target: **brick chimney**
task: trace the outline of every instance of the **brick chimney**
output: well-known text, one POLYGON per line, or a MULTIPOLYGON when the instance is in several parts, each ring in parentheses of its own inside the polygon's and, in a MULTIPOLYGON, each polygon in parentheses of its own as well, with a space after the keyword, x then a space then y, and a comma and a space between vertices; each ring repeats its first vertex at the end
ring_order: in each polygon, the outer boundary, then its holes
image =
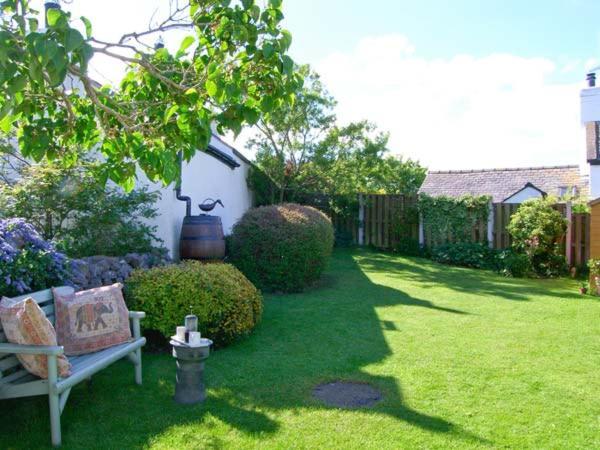
POLYGON ((588 87, 581 91, 581 119, 586 131, 586 152, 587 160, 590 165, 590 194, 593 199, 600 198, 600 87, 596 87, 596 79, 595 72, 591 72, 587 76, 588 87))

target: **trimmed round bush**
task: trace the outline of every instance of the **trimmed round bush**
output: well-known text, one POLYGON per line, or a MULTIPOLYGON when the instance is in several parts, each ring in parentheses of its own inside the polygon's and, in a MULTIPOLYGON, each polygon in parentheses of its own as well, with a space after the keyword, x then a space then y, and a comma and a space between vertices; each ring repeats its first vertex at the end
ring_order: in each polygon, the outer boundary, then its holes
POLYGON ((191 311, 198 316, 200 330, 203 336, 211 339, 218 345, 226 345, 251 332, 260 320, 262 314, 263 302, 262 295, 255 287, 240 271, 230 264, 205 264, 195 261, 186 261, 180 264, 135 271, 125 283, 125 296, 128 307, 132 310, 146 311, 147 315, 142 323, 145 329, 159 331, 166 339, 175 334, 176 326, 184 325, 184 319, 191 311))
POLYGON ((230 242, 231 260, 253 282, 262 289, 272 291, 295 292, 300 291, 319 279, 325 268, 332 251, 334 240, 334 232, 330 219, 316 208, 295 204, 281 204, 250 209, 234 227, 230 242))

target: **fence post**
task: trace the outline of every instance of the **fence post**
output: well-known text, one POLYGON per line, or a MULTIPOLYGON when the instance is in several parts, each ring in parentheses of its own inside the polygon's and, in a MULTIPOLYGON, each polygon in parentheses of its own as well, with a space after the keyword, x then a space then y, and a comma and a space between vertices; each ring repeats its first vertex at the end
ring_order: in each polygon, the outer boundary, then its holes
POLYGON ((571 268, 572 266, 572 232, 573 234, 572 225, 573 225, 572 220, 573 219, 572 214, 572 204, 570 200, 566 204, 566 209, 567 229, 565 243, 565 247, 566 259, 568 267, 571 268))
POLYGON ((364 230, 365 221, 364 198, 362 194, 359 194, 359 206, 358 229, 358 245, 363 247, 364 243, 364 236, 365 228, 364 230))
POLYGON ((419 213, 419 245, 424 248, 425 242, 424 226, 422 213, 419 213))
POLYGON ((494 228, 494 216, 495 218, 493 201, 490 198, 489 205, 489 211, 487 225, 487 235, 488 245, 490 248, 494 248, 494 234, 493 236, 494 228))

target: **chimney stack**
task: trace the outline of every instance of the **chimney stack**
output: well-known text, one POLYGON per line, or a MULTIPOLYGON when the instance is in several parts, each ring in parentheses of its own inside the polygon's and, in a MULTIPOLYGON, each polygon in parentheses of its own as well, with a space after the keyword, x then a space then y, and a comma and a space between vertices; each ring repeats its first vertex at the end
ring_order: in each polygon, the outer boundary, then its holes
POLYGON ((586 152, 587 160, 590 166, 590 194, 593 199, 600 198, 600 87, 596 87, 596 74, 592 70, 586 77, 588 87, 582 90, 580 95, 581 101, 581 119, 586 131, 586 152))

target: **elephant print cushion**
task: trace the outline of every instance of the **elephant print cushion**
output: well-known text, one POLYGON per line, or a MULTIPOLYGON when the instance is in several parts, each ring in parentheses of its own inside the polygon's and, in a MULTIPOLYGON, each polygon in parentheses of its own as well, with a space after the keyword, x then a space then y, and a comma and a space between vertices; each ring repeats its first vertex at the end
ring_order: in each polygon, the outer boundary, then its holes
MULTIPOLYGON (((23 300, 18 300, 3 298, 0 304, 0 318, 7 340, 11 343, 25 345, 57 345, 57 338, 55 330, 51 323, 46 317, 44 312, 32 298, 27 298, 23 300)), ((17 357, 25 369, 31 373, 42 378, 48 378, 47 355, 26 355, 16 354, 17 357)), ((64 378, 70 375, 70 364, 64 354, 57 357, 59 376, 64 378)))
POLYGON ((67 355, 79 355, 94 352, 129 341, 131 336, 128 313, 122 293, 122 285, 118 283, 113 285, 88 290, 75 293, 72 289, 59 288, 53 290, 56 312, 56 328, 59 345, 63 345, 67 355))

